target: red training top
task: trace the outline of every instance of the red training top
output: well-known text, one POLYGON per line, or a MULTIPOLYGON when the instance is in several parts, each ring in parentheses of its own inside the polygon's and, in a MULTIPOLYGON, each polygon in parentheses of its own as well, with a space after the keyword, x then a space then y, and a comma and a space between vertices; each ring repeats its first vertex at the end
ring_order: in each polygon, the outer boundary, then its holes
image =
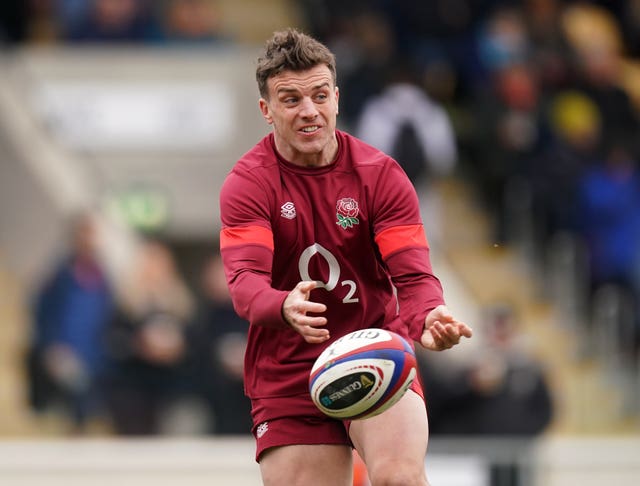
POLYGON ((309 344, 283 320, 281 309, 288 292, 302 279, 322 282, 311 294, 311 301, 325 303, 331 341, 359 328, 384 327, 412 340, 420 340, 426 314, 443 301, 441 282, 432 274, 428 245, 421 220, 417 195, 411 183, 399 165, 390 157, 350 135, 337 130, 338 152, 334 163, 320 168, 306 168, 290 164, 277 153, 272 134, 268 135, 239 160, 224 182, 220 197, 222 228, 220 237, 221 253, 236 312, 251 323, 245 360, 245 390, 252 399, 308 393, 308 374, 315 359, 329 343, 309 344))

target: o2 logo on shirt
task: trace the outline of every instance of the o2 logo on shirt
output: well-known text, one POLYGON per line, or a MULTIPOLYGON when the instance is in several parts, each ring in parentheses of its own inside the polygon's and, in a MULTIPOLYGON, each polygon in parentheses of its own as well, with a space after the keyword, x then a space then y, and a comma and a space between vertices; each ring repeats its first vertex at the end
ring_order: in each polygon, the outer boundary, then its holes
POLYGON ((358 288, 355 281, 347 279, 340 282, 340 266, 335 256, 328 250, 318 243, 314 243, 303 251, 300 257, 298 265, 300 274, 302 280, 315 280, 317 283, 317 288, 323 288, 329 291, 333 291, 339 283, 342 287, 349 286, 347 294, 342 301, 344 303, 358 303, 359 299, 354 296, 358 288), (324 258, 328 265, 329 271, 329 277, 326 283, 312 278, 309 273, 309 262, 314 255, 318 255, 324 258))

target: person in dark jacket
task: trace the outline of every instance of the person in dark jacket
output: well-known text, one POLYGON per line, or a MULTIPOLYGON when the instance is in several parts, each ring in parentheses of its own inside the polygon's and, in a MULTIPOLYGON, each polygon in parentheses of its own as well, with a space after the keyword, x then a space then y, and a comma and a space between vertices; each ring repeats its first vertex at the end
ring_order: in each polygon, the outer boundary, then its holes
POLYGON ((36 293, 33 308, 33 330, 28 356, 29 398, 32 408, 37 412, 44 412, 51 409, 62 409, 76 430, 82 430, 93 413, 97 413, 100 407, 100 381, 106 368, 106 362, 103 335, 113 307, 112 292, 97 253, 97 224, 94 216, 82 214, 72 225, 72 239, 70 251, 56 266, 36 293))

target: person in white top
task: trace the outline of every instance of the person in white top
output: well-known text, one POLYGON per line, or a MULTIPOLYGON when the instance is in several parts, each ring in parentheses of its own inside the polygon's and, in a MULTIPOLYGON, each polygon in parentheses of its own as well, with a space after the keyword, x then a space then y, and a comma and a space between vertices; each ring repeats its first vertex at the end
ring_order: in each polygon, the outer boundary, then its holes
MULTIPOLYGON (((402 130, 412 129, 415 135, 415 139, 422 151, 424 167, 404 167, 411 179, 426 173, 427 175, 442 176, 450 174, 454 169, 458 156, 455 136, 452 124, 448 114, 443 107, 429 97, 427 93, 405 75, 405 68, 399 68, 392 72, 393 79, 381 93, 367 101, 364 106, 355 127, 356 136, 397 159, 402 164, 409 164, 405 158, 398 157, 394 152, 404 149, 399 142, 402 130)), ((414 162, 417 166, 420 162, 414 162)))

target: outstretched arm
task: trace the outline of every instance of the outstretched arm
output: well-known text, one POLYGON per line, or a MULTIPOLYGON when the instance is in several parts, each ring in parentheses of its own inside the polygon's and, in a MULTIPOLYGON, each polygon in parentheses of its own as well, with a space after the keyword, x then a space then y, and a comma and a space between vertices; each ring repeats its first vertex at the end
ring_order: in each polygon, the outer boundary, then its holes
POLYGON ((471 338, 472 334, 471 328, 462 322, 456 320, 445 305, 439 305, 431 310, 425 319, 425 326, 420 341, 423 347, 430 350, 437 351, 448 349, 459 343, 460 339, 463 337, 471 338))

